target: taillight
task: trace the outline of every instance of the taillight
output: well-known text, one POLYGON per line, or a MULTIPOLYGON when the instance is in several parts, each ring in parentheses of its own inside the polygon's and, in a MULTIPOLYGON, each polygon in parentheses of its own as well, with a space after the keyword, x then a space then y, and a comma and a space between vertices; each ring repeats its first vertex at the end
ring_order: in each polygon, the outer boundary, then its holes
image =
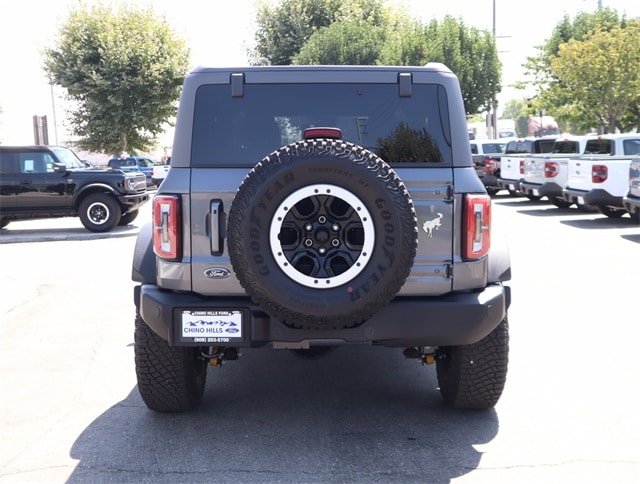
POLYGON ((556 176, 558 174, 559 170, 559 166, 557 162, 547 161, 546 163, 545 161, 544 174, 545 178, 552 178, 556 176))
POLYGON ((524 175, 524 170, 525 162, 524 160, 520 160, 519 166, 520 174, 523 175, 524 175))
POLYGON ((464 260, 476 260, 488 254, 490 246, 491 199, 488 195, 477 195, 466 195, 465 200, 463 252, 462 256, 464 260))
POLYGON ((608 176, 608 169, 606 165, 593 165, 592 170, 592 183, 601 183, 607 180, 608 176))
POLYGON ((170 260, 177 260, 181 257, 180 236, 181 219, 180 212, 180 200, 178 196, 174 195, 159 195, 154 198, 153 205, 153 237, 154 251, 157 256, 163 259, 170 260))
POLYGON ((494 159, 490 159, 490 158, 484 160, 484 164, 485 172, 489 174, 493 174, 496 171, 497 167, 497 161, 494 159))

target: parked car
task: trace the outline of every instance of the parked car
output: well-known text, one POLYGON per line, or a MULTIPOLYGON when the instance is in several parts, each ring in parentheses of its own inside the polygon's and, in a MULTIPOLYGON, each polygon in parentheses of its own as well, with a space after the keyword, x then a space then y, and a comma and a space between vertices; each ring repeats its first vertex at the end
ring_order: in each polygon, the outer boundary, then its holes
POLYGON ((117 169, 125 171, 133 171, 138 170, 145 174, 147 186, 153 185, 152 174, 154 163, 151 159, 143 157, 131 156, 126 156, 128 157, 113 158, 108 161, 108 166, 113 169, 117 169))
MULTIPOLYGON (((520 185, 524 176, 524 167, 526 160, 533 154, 548 153, 552 152, 557 136, 545 136, 540 138, 535 137, 521 138, 509 141, 505 150, 505 154, 501 156, 499 167, 499 175, 497 175, 497 188, 506 190, 512 195, 518 195, 522 193, 520 185)), ((526 196, 532 200, 539 200, 542 196, 535 196, 530 194, 526 196)))
POLYGON ((166 177, 168 172, 169 172, 170 166, 171 157, 168 157, 166 164, 159 164, 157 163, 153 165, 152 172, 152 182, 155 186, 159 186, 166 177))
POLYGON ((563 196, 568 202, 575 203, 580 207, 591 207, 595 208, 608 217, 617 218, 627 213, 623 199, 629 189, 629 174, 631 161, 640 154, 640 134, 635 133, 601 135, 588 141, 585 150, 585 155, 568 159, 568 176, 567 183, 563 191, 563 196))
POLYGON ((497 179, 500 173, 500 157, 505 152, 509 139, 505 138, 503 139, 492 139, 476 140, 470 141, 473 162, 477 173, 484 185, 487 191, 491 195, 496 194, 499 190, 497 186, 497 179))
POLYGON ((137 216, 139 208, 149 200, 145 177, 140 171, 126 172, 103 169, 87 168, 71 149, 59 146, 0 146, 0 219, 2 228, 14 220, 51 218, 78 216, 85 227, 92 232, 106 232, 118 225, 130 224, 137 216))
POLYGON ((623 203, 624 207, 636 223, 640 224, 640 157, 632 159, 629 169, 629 187, 627 193, 623 198, 623 203))
POLYGON ((135 308, 135 360, 138 388, 145 404, 155 412, 188 411, 199 403, 205 387, 208 366, 239 359, 240 351, 288 350, 305 358, 328 354, 333 347, 360 344, 400 348, 406 358, 434 364, 442 398, 452 408, 483 409, 494 407, 503 391, 508 366, 509 250, 491 217, 491 200, 473 168, 460 82, 449 68, 436 63, 423 66, 275 66, 195 69, 185 78, 175 129, 171 169, 153 199, 153 222, 143 227, 137 239, 132 268, 135 308))
POLYGON ((555 140, 553 148, 550 154, 533 155, 529 158, 525 159, 523 179, 520 183, 520 190, 529 197, 546 197, 551 203, 560 208, 567 208, 573 204, 564 199, 563 193, 568 177, 568 159, 584 152, 588 142, 594 136, 564 136, 555 140))

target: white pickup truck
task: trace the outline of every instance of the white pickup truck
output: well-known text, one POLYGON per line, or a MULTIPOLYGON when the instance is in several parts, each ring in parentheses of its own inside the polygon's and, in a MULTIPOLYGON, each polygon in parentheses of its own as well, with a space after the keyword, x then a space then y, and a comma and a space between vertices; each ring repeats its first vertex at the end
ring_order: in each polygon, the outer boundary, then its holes
POLYGON ((632 219, 635 223, 640 224, 640 157, 639 157, 632 160, 629 168, 629 185, 627 194, 623 198, 623 203, 624 207, 630 215, 632 219))
MULTIPOLYGON (((510 194, 515 195, 521 193, 520 183, 523 181, 525 160, 535 154, 548 153, 552 152, 557 136, 546 136, 538 138, 528 138, 512 140, 508 143, 505 151, 505 155, 501 156, 500 163, 500 175, 497 180, 498 189, 503 189, 508 190, 510 194)), ((541 196, 526 195, 532 200, 540 200, 541 196)))
POLYGON ((170 167, 170 156, 166 163, 167 164, 154 164, 152 171, 151 180, 154 185, 158 187, 166 177, 169 171, 170 167))
POLYGON ((565 136, 555 140, 552 152, 547 155, 535 155, 525 160, 523 179, 520 184, 520 189, 528 198, 545 197, 554 205, 560 208, 567 208, 573 204, 564 199, 562 190, 566 185, 568 177, 568 159, 584 153, 589 140, 595 136, 565 136))
POLYGON ((632 159, 640 155, 640 134, 636 133, 625 134, 603 135, 594 140, 589 141, 584 155, 568 159, 568 179, 562 195, 568 202, 575 203, 580 207, 584 206, 597 208, 602 214, 612 218, 617 218, 627 213, 623 200, 629 189, 629 173, 632 159))

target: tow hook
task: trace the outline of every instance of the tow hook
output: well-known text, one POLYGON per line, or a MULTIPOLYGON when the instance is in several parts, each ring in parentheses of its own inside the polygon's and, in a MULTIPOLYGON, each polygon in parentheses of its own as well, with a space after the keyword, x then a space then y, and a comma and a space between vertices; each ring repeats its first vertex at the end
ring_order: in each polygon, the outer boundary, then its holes
POLYGON ((403 354, 405 358, 410 359, 417 359, 423 364, 429 365, 435 363, 436 358, 435 353, 435 349, 431 347, 423 347, 419 348, 415 347, 411 347, 403 349, 403 354))
POLYGON ((222 363, 226 360, 233 361, 231 360, 236 360, 240 357, 239 349, 235 347, 228 347, 224 348, 216 347, 210 347, 208 352, 201 350, 201 356, 209 360, 209 364, 212 366, 222 366, 222 363))

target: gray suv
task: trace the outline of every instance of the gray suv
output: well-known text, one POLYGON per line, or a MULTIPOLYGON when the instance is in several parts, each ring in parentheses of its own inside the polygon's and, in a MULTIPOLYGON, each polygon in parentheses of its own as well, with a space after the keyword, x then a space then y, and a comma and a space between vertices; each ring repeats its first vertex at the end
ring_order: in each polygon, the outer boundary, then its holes
POLYGON ((473 166, 459 82, 454 74, 440 63, 423 67, 283 66, 230 68, 197 68, 185 79, 176 126, 171 169, 153 200, 153 222, 142 229, 136 244, 132 272, 136 310, 135 333, 135 360, 139 391, 146 405, 154 411, 186 411, 198 404, 205 387, 208 366, 238 359, 241 349, 268 348, 291 351, 302 357, 317 357, 340 345, 367 344, 401 348, 405 357, 436 366, 440 391, 446 403, 455 408, 485 409, 496 405, 506 381, 508 351, 509 255, 502 238, 492 240, 491 201, 473 166))

